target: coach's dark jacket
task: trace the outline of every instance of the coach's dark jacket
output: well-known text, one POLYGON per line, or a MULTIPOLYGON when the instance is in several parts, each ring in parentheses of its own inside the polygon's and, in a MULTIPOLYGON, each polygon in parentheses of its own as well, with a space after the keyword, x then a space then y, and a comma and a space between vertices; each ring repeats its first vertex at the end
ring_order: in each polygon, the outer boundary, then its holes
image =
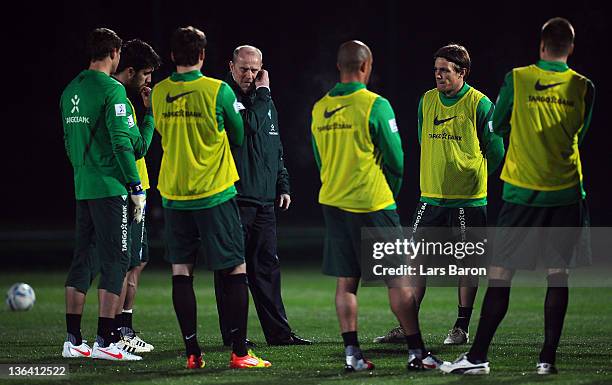
POLYGON ((271 97, 270 90, 264 87, 251 91, 248 95, 242 92, 229 72, 226 81, 233 89, 237 97, 238 102, 245 106, 240 111, 244 124, 245 138, 242 146, 232 148, 232 151, 240 179, 236 184, 238 195, 237 199, 263 205, 272 204, 280 194, 290 194, 289 177, 283 161, 283 147, 280 139, 277 112, 271 97))

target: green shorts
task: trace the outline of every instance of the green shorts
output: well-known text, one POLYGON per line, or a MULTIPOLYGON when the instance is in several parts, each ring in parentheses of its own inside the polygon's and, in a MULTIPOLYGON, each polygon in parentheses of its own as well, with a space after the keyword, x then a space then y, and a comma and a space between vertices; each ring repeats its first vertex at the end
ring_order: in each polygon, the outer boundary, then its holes
POLYGON ((166 248, 165 260, 173 264, 196 264, 199 250, 201 248, 206 259, 208 270, 220 270, 230 268, 244 263, 244 245, 243 232, 235 197, 225 202, 211 208, 194 210, 181 210, 164 208, 166 248))
POLYGON ((145 217, 143 214, 143 220, 139 223, 133 222, 130 227, 130 263, 129 268, 130 270, 144 262, 148 262, 149 258, 148 239, 145 222, 145 217))
POLYGON ((401 227, 399 217, 395 210, 383 210, 367 213, 352 213, 330 206, 322 205, 326 228, 326 233, 324 245, 324 254, 322 270, 324 274, 339 277, 361 277, 361 228, 366 227, 390 227, 397 228, 397 237, 402 237, 401 227))
POLYGON ((124 279, 129 263, 129 246, 128 201, 121 196, 104 198, 76 201, 76 231, 74 257, 64 286, 74 287, 83 293, 87 292, 98 271, 102 274, 98 287, 120 296, 124 279))
POLYGON ((539 268, 571 268, 591 265, 592 254, 589 228, 590 224, 589 213, 585 199, 570 205, 551 207, 540 207, 528 206, 504 202, 499 214, 495 235, 494 248, 491 265, 512 269, 533 270, 539 268))

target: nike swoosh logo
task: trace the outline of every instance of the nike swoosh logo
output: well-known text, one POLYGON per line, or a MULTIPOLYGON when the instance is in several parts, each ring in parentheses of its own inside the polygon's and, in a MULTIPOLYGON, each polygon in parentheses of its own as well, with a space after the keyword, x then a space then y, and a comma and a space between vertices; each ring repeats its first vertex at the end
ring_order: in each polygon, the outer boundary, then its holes
POLYGON ((458 116, 454 116, 449 118, 438 120, 438 117, 436 116, 433 123, 436 127, 437 126, 453 119, 457 117, 458 116))
POLYGON ((330 111, 327 110, 327 108, 324 112, 324 118, 328 119, 328 118, 332 117, 335 113, 347 107, 348 107, 348 105, 344 105, 344 106, 339 107, 330 111))
POLYGON ((180 98, 194 92, 195 91, 189 91, 187 92, 179 93, 179 94, 172 96, 168 93, 167 93, 166 97, 166 101, 167 103, 171 103, 180 98))
POLYGON ((115 354, 113 353, 108 352, 104 350, 100 349, 100 351, 108 355, 117 359, 122 359, 123 357, 124 356, 120 353, 115 354))
POLYGON ((86 357, 89 357, 91 353, 88 351, 82 351, 78 349, 74 348, 71 348, 75 351, 86 357))
POLYGON ((536 82, 534 87, 536 91, 541 91, 558 86, 565 83, 565 82, 554 83, 550 84, 541 84, 539 78, 536 82))
POLYGON ((185 337, 185 340, 188 340, 194 337, 196 334, 192 334, 192 335, 185 337))

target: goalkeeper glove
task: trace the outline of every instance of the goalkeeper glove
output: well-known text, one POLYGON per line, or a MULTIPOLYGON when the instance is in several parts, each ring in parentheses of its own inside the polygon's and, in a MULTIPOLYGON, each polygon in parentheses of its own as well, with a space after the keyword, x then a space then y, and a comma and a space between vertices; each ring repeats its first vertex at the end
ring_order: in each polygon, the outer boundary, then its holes
POLYGON ((146 195, 141 183, 139 182, 135 182, 128 185, 128 190, 130 194, 130 197, 134 207, 132 212, 134 220, 139 224, 142 220, 144 215, 144 211, 146 203, 146 195))

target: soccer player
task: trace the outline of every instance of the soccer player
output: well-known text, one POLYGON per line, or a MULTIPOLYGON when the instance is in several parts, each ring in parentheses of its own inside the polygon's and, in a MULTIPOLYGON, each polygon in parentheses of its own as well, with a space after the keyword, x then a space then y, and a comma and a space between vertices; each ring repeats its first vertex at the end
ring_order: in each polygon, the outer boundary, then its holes
MULTIPOLYGON (((357 334, 357 291, 361 275, 360 251, 361 227, 380 227, 398 238, 403 238, 394 198, 398 193, 401 185, 403 170, 403 154, 399 132, 392 107, 386 99, 366 89, 372 69, 373 58, 370 49, 361 41, 347 41, 340 46, 336 59, 341 81, 313 106, 311 131, 314 154, 320 172, 322 184, 319 195, 319 202, 322 206, 326 227, 323 268, 325 274, 337 277, 336 308, 345 349, 345 370, 350 371, 372 370, 375 366, 362 355, 357 334)), ((400 324, 408 333, 406 338, 409 349, 408 370, 435 369, 441 362, 426 350, 419 330, 415 299, 410 288, 392 280, 387 280, 390 305, 400 324)))
MULTIPOLYGON (((151 75, 161 64, 160 58, 150 45, 140 39, 133 39, 123 44, 119 65, 113 77, 124 85, 129 95, 141 95, 144 106, 146 110, 142 123, 138 125, 136 114, 133 104, 128 97, 127 110, 127 120, 131 130, 134 134, 144 146, 140 152, 146 153, 152 140, 154 125, 150 100, 150 91, 151 75)), ((143 221, 130 225, 130 264, 124 284, 115 318, 118 335, 121 339, 117 345, 126 351, 138 353, 148 352, 154 349, 153 345, 147 343, 137 336, 132 325, 133 305, 140 275, 148 260, 148 244, 145 223, 145 214, 143 211, 143 221)), ((144 192, 150 187, 147 169, 144 156, 136 161, 136 164, 144 192)))
MULTIPOLYGON (((237 200, 244 233, 248 282, 255 306, 268 345, 302 345, 312 343, 292 332, 287 317, 281 294, 281 283, 280 264, 277 252, 275 200, 281 210, 288 210, 291 201, 288 171, 284 165, 277 111, 271 96, 269 74, 262 66, 262 53, 256 47, 246 45, 235 48, 226 81, 236 93, 245 130, 245 144, 232 149, 240 179, 236 185, 238 193, 237 200)), ((220 276, 216 274, 215 279, 215 289, 221 334, 225 345, 230 346, 230 334, 229 323, 225 313, 220 276)))
MULTIPOLYGON (((504 155, 503 139, 490 131, 494 106, 487 96, 472 87, 465 80, 471 71, 471 61, 467 48, 456 44, 449 44, 439 49, 434 55, 434 74, 437 88, 428 91, 421 97, 418 107, 418 139, 421 146, 420 175, 421 199, 415 211, 412 228, 415 241, 422 239, 436 230, 431 228, 453 227, 460 228, 462 234, 468 233, 470 227, 486 227, 487 177, 499 167, 504 155)), ((469 324, 478 287, 478 277, 462 276, 458 282, 458 315, 455 323, 443 343, 453 345, 468 343, 469 339, 469 324)), ((384 336, 375 338, 374 342, 400 342, 405 335, 399 325, 384 336)), ((425 279, 414 286, 419 306, 425 294, 425 279)))
POLYGON ((167 249, 166 258, 172 265, 172 300, 186 348, 187 367, 195 369, 204 367, 197 336, 196 300, 193 285, 193 274, 198 249, 202 246, 210 269, 221 274, 231 334, 232 351, 230 359, 230 368, 270 367, 270 363, 255 356, 246 346, 248 293, 243 236, 238 209, 235 198, 238 175, 230 149, 230 144, 240 146, 243 141, 243 124, 238 109, 235 94, 227 84, 219 80, 203 76, 201 70, 205 56, 206 37, 203 32, 193 27, 176 29, 171 40, 171 56, 177 71, 153 88, 152 99, 155 127, 162 137, 163 154, 158 185, 164 209, 167 249))
MULTIPOLYGON (((568 67, 567 60, 574 48, 574 29, 567 19, 553 18, 544 24, 541 31, 540 60, 534 65, 514 69, 507 74, 499 94, 496 110, 493 119, 493 128, 496 133, 510 136, 509 147, 501 177, 504 181, 503 196, 504 204, 498 217, 498 228, 527 227, 569 227, 579 230, 588 226, 588 214, 582 182, 581 164, 578 148, 590 123, 594 97, 594 87, 591 81, 568 67)), ((440 368, 445 372, 454 373, 487 374, 490 370, 487 354, 492 339, 508 308, 511 280, 517 268, 534 269, 536 260, 525 260, 524 255, 512 252, 519 240, 517 232, 505 232, 512 237, 500 237, 501 245, 496 245, 489 273, 489 286, 485 295, 475 339, 469 352, 452 363, 446 363, 440 368)), ((556 374, 555 360, 568 302, 568 268, 580 258, 571 243, 569 256, 565 255, 561 263, 548 264, 547 276, 548 286, 544 307, 545 338, 536 369, 537 374, 556 374)), ((542 238, 537 242, 555 248, 554 243, 567 243, 564 239, 542 238)))
POLYGON ((128 220, 128 194, 133 207, 132 214, 135 221, 140 223, 145 203, 145 196, 135 162, 136 158, 127 116, 127 99, 125 89, 119 82, 111 77, 119 63, 122 40, 111 29, 99 28, 90 33, 88 45, 90 60, 89 68, 83 71, 69 83, 62 94, 60 103, 64 132, 64 144, 69 159, 74 169, 74 179, 76 199, 76 242, 73 260, 66 281, 66 310, 67 338, 61 354, 65 357, 88 357, 111 360, 139 360, 142 358, 122 350, 113 341, 114 317, 129 261, 128 220), (86 294, 94 275, 93 262, 99 262, 101 274, 99 286, 99 313, 97 337, 92 349, 83 341, 80 326, 86 294), (94 244, 96 248, 95 258, 91 255, 94 244))

